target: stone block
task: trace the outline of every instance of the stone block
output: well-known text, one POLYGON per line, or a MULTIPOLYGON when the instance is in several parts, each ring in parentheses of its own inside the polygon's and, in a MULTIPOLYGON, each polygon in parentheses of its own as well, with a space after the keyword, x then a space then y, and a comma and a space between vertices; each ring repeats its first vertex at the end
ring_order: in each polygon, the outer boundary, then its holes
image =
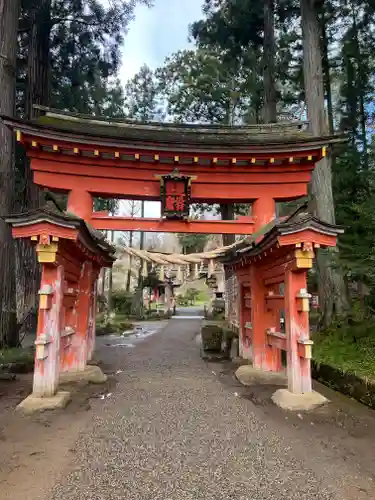
POLYGON ((68 372, 64 372, 60 373, 60 384, 83 383, 88 383, 99 384, 107 382, 107 377, 98 366, 93 365, 89 365, 82 371, 68 372))
POLYGON ((71 397, 70 392, 60 391, 51 397, 39 397, 35 395, 31 394, 17 406, 17 410, 25 414, 29 414, 46 411, 60 409, 64 409, 70 401, 71 397))
POLYGON ((296 394, 292 393, 287 389, 279 389, 272 395, 272 400, 276 405, 285 410, 294 411, 310 411, 329 402, 329 400, 322 395, 315 391, 307 393, 296 394))
POLYGON ((202 345, 204 350, 220 352, 223 338, 223 329, 221 325, 215 322, 206 321, 202 326, 201 331, 202 345))
POLYGON ((236 370, 235 375, 239 382, 245 386, 260 385, 278 385, 283 386, 287 385, 287 377, 285 372, 267 372, 260 370, 256 369, 250 365, 242 365, 236 370))

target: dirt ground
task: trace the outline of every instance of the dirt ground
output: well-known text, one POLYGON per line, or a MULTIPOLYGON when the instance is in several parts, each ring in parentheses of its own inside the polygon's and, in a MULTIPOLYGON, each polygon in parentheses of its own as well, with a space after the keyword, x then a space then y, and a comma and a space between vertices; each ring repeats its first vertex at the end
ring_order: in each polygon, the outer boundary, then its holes
MULTIPOLYGON (((72 401, 64 411, 49 412, 27 417, 14 411, 15 407, 31 390, 32 375, 17 376, 17 381, 0 381, 0 500, 45 500, 56 483, 63 482, 77 455, 77 443, 81 434, 89 432, 96 418, 102 399, 111 398, 111 394, 124 385, 117 377, 116 371, 128 354, 120 349, 106 349, 104 355, 105 365, 101 365, 103 371, 109 375, 109 382, 103 386, 66 387, 72 391, 72 401)), ((203 370, 209 375, 218 380, 230 398, 234 395, 248 402, 250 411, 253 405, 261 412, 265 421, 295 447, 306 456, 306 460, 313 468, 319 457, 332 458, 332 462, 346 464, 351 472, 351 479, 345 487, 343 500, 375 499, 375 446, 375 412, 343 396, 339 395, 319 384, 316 388, 332 402, 327 406, 308 413, 294 413, 284 412, 271 403, 270 397, 277 387, 263 386, 248 388, 241 386, 234 376, 235 366, 230 363, 206 363, 201 360, 203 370)), ((158 334, 146 342, 158 342, 158 334)), ((197 348, 196 354, 198 363, 199 352, 197 348)))
POLYGON ((15 411, 16 405, 31 392, 32 382, 32 374, 26 375, 18 375, 15 381, 0 381, 0 500, 17 500, 21 499, 34 500, 44 499, 45 492, 51 489, 60 476, 62 472, 68 469, 71 457, 75 452, 75 444, 80 431, 89 426, 93 417, 91 409, 91 401, 108 394, 115 383, 113 375, 106 384, 99 386, 64 386, 62 389, 72 391, 72 401, 64 411, 45 412, 38 415, 26 416, 15 411))

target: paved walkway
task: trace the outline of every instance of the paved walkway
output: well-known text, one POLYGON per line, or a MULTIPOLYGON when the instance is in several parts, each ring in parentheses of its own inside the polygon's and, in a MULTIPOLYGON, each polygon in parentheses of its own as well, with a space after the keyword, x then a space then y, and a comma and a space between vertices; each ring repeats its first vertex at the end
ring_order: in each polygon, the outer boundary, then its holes
POLYGON ((200 323, 199 319, 173 319, 162 332, 148 338, 134 347, 102 348, 103 358, 117 373, 118 383, 111 396, 103 400, 94 400, 92 425, 79 438, 71 471, 62 477, 47 498, 51 500, 165 500, 222 499, 251 500, 334 499, 341 500, 375 498, 374 480, 375 464, 370 464, 368 468, 359 463, 353 449, 349 461, 345 449, 338 450, 337 443, 345 444, 346 430, 339 429, 328 436, 303 417, 286 414, 270 406, 257 405, 246 397, 246 393, 217 365, 207 365, 199 358, 199 347, 195 339, 200 323))

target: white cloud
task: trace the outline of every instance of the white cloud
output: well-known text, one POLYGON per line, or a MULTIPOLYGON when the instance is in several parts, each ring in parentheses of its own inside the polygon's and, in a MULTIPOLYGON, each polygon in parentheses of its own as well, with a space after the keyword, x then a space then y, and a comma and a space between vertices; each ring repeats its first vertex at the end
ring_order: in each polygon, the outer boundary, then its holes
POLYGON ((203 0, 154 0, 154 5, 151 9, 141 5, 135 9, 135 19, 130 25, 122 53, 122 67, 120 73, 121 80, 125 83, 130 78, 134 76, 142 65, 146 64, 154 69, 163 63, 166 57, 174 52, 188 48, 188 25, 201 18, 203 0))

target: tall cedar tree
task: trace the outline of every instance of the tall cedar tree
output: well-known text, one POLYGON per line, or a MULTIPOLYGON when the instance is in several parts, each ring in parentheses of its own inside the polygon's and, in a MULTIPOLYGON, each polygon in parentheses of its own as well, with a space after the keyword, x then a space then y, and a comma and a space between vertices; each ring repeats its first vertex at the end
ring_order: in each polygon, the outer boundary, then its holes
MULTIPOLYGON (((314 2, 307 0, 301 0, 301 11, 304 53, 304 70, 305 90, 309 121, 313 134, 317 136, 328 135, 328 126, 325 113, 321 41, 321 27, 318 9, 314 2)), ((335 265, 336 252, 318 251, 317 259, 319 292, 322 315, 322 323, 325 327, 330 325, 335 314, 341 315, 348 311, 348 306, 346 289, 343 277, 339 269, 335 265)), ((332 186, 331 157, 328 155, 315 166, 310 187, 310 192, 315 201, 316 214, 319 219, 334 225, 335 219, 334 204, 332 186)))
MULTIPOLYGON (((0 204, 0 347, 6 346, 16 346, 18 343, 15 296, 15 269, 14 246, 10 228, 6 225, 4 218, 11 213, 13 209, 15 180, 14 175, 14 161, 13 134, 0 121, 0 179, 1 183, 0 204)), ((15 115, 16 81, 17 32, 20 10, 20 0, 0 0, 0 114, 11 116, 15 115)))

